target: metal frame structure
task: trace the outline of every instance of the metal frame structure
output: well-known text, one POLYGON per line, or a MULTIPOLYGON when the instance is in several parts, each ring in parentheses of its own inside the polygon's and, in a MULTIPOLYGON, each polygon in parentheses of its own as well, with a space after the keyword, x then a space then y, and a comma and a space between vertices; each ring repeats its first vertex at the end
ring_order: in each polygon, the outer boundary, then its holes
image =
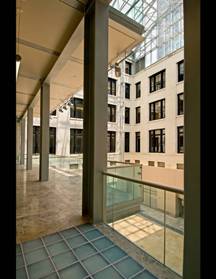
POLYGON ((113 0, 110 5, 121 12, 144 26, 144 41, 134 49, 131 58, 134 62, 137 62, 144 58, 144 67, 148 66, 160 59, 166 56, 179 48, 183 47, 184 43, 183 16, 183 0, 113 0))

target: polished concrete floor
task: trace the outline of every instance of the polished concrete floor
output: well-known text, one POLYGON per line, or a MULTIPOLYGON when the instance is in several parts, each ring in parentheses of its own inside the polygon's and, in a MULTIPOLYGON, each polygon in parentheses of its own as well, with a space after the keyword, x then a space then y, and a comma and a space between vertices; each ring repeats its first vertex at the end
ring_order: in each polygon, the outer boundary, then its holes
POLYGON ((16 226, 17 230, 16 235, 16 239, 17 243, 38 238, 38 237, 77 225, 87 222, 88 220, 81 217, 82 190, 81 192, 82 183, 80 175, 75 176, 65 175, 50 168, 49 182, 39 182, 39 172, 38 165, 33 165, 33 170, 26 171, 23 166, 17 165, 17 181, 16 204, 16 226))

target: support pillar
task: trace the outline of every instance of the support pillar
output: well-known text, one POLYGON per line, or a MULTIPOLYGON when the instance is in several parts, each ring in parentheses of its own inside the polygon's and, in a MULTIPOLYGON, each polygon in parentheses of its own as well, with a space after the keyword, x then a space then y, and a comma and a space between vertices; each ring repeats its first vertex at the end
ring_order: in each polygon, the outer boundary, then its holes
POLYGON ((32 162, 33 144, 33 108, 31 107, 28 108, 27 123, 27 170, 31 170, 32 168, 32 162))
POLYGON ((108 78, 107 79, 108 60, 108 2, 100 0, 95 0, 94 2, 90 2, 85 15, 84 30, 84 122, 83 157, 83 188, 82 211, 83 215, 88 215, 92 223, 98 223, 102 221, 103 217, 103 178, 102 171, 106 171, 107 159, 107 86, 108 78))
POLYGON ((42 181, 48 181, 49 177, 49 116, 50 96, 50 85, 46 83, 42 85, 40 95, 40 157, 39 176, 39 180, 42 181))
POLYGON ((21 149, 20 160, 20 164, 23 165, 24 165, 24 161, 25 145, 25 121, 24 117, 21 121, 21 149))
MULTIPOLYGON (((200 265, 201 267, 200 260, 201 255, 200 246, 200 232, 201 228, 200 224, 201 214, 200 200, 201 182, 201 175, 200 177, 201 165, 200 155, 201 149, 200 139, 201 133, 201 121, 200 117, 201 113, 201 95, 200 82, 201 78, 200 71, 200 0, 188 0, 184 2, 184 30, 185 40, 184 49, 185 53, 184 58, 185 71, 184 92, 184 100, 185 104, 184 111, 184 176, 184 208, 185 206, 184 221, 185 226, 184 233, 184 253, 183 276, 184 279, 201 278, 200 265)), ((207 185, 201 185, 205 187, 207 185)))

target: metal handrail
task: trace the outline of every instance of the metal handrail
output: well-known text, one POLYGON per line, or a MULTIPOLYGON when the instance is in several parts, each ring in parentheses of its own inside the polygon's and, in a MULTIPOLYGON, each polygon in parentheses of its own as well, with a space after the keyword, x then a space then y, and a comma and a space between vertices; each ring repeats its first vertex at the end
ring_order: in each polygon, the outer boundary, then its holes
POLYGON ((104 175, 109 176, 120 179, 129 181, 134 183, 141 184, 145 186, 149 186, 153 188, 154 188, 171 192, 180 194, 184 194, 184 190, 179 189, 175 188, 165 185, 161 185, 154 183, 146 181, 136 179, 122 176, 110 173, 104 172, 101 173, 104 175))
MULTIPOLYGON (((118 163, 130 165, 137 165, 135 166, 139 165, 143 165, 139 163, 137 163, 125 162, 119 161, 107 160, 107 162, 116 163, 118 163)), ((118 166, 117 165, 117 167, 118 167, 118 166)))

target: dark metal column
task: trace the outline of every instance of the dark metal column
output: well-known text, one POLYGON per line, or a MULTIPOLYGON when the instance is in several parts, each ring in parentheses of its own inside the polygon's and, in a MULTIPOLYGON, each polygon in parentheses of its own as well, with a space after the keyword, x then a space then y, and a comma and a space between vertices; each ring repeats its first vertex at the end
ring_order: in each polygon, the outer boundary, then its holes
POLYGON ((31 170, 32 168, 32 162, 33 144, 33 108, 31 107, 28 108, 27 121, 27 170, 31 170))
POLYGON ((40 95, 40 157, 39 176, 39 180, 42 181, 48 181, 49 177, 49 116, 50 96, 50 85, 46 83, 42 85, 40 95))
POLYGON ((93 223, 101 222, 103 218, 103 177, 101 172, 106 170, 107 158, 107 94, 108 44, 108 3, 105 1, 95 0, 90 2, 85 15, 84 32, 84 130, 83 153, 83 215, 88 215, 93 223))

